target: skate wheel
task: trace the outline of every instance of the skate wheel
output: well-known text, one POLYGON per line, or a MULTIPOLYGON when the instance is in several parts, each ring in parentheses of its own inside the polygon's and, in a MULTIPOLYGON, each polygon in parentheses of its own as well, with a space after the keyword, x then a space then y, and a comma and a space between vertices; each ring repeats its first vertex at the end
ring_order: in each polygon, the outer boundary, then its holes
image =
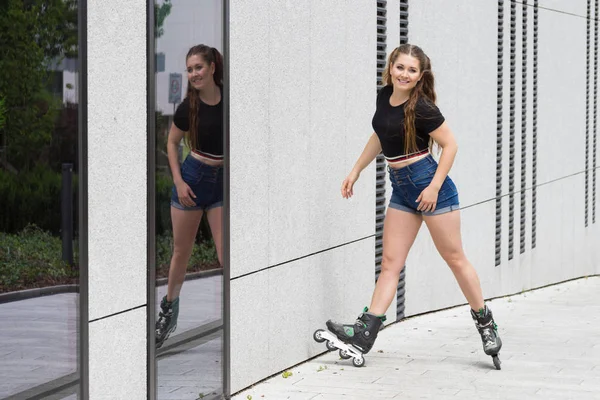
POLYGON ((315 331, 313 335, 314 340, 319 343, 321 343, 325 341, 326 340, 322 335, 325 331, 320 329, 316 331, 315 331))
POLYGON ((364 366, 365 362, 364 357, 360 356, 361 357, 354 357, 352 361, 352 362, 355 367, 360 367, 364 366))
POLYGON ((352 357, 353 356, 348 355, 348 353, 344 350, 341 349, 339 352, 340 358, 344 359, 345 360, 346 360, 352 357))
POLYGON ((499 355, 494 355, 496 356, 492 356, 493 361, 494 365, 497 370, 501 370, 501 362, 498 356, 499 355))
POLYGON ((337 348, 331 341, 327 341, 326 346, 329 350, 336 350, 337 348))

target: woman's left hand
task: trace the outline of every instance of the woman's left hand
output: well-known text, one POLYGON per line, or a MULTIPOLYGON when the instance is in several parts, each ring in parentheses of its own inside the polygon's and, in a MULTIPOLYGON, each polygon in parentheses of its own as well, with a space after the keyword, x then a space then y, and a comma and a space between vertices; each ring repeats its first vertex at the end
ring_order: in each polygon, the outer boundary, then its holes
POLYGON ((416 201, 419 203, 417 210, 424 212, 432 212, 435 210, 439 192, 439 189, 429 186, 423 190, 420 194, 416 201))

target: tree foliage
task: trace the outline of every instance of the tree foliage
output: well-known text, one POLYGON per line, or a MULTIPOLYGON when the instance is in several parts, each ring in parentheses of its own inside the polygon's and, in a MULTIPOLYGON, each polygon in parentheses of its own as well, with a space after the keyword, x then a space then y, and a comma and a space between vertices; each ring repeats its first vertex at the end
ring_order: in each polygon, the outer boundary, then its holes
POLYGON ((77 47, 77 12, 75 0, 5 0, 0 3, 0 92, 0 97, 4 98, 6 111, 4 126, 0 128, 5 139, 8 162, 19 170, 30 169, 39 157, 39 151, 50 143, 54 122, 60 103, 60 99, 54 99, 47 89, 50 64, 63 57, 76 55, 77 47))
POLYGON ((36 28, 38 32, 37 39, 38 46, 43 49, 46 60, 61 59, 64 57, 69 58, 77 58, 78 38, 78 15, 77 0, 31 0, 26 2, 32 5, 31 11, 37 16, 38 22, 36 28))
POLYGON ((161 37, 164 33, 164 29, 163 27, 165 20, 170 13, 172 7, 171 0, 166 0, 161 4, 155 3, 154 11, 155 13, 155 25, 156 23, 155 35, 157 38, 161 37))
POLYGON ((4 97, 0 97, 0 129, 1 131, 5 124, 6 114, 5 98, 4 97))
MULTIPOLYGON (((71 119, 72 110, 65 110, 61 98, 57 98, 48 91, 51 69, 65 58, 76 58, 78 51, 78 0, 0 0, 0 102, 0 145, 7 145, 2 159, 18 171, 29 170, 37 163, 52 164, 60 161, 48 159, 57 156, 54 150, 72 136, 76 143, 76 120, 74 126, 68 128, 68 134, 59 129, 62 120, 71 119)), ((156 37, 160 37, 164 32, 163 25, 172 8, 171 0, 164 0, 155 5, 156 37)))

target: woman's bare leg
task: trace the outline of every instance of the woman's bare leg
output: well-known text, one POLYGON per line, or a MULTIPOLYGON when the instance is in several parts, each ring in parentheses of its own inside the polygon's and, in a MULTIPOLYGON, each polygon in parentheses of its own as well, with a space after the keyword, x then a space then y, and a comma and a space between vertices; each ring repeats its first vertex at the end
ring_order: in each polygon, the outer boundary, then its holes
POLYGON ((207 211, 207 217, 215 245, 219 263, 222 267, 223 264, 222 249, 222 213, 223 207, 215 207, 207 211))
POLYGON ((381 315, 386 312, 396 294, 400 274, 405 264, 406 259, 410 249, 413 244, 422 223, 422 216, 388 207, 385 218, 383 236, 383 254, 381 270, 373 295, 369 311, 377 315, 381 315))
POLYGON ((171 206, 171 215, 173 230, 173 240, 174 244, 173 253, 170 264, 168 284, 167 301, 172 301, 178 297, 185 278, 188 263, 192 253, 196 236, 203 213, 203 210, 182 210, 171 206))
POLYGON ((423 217, 436 247, 441 256, 446 262, 452 271, 463 293, 472 309, 476 311, 484 307, 484 302, 480 282, 476 271, 467 258, 463 250, 460 228, 460 213, 458 210, 438 215, 423 217))

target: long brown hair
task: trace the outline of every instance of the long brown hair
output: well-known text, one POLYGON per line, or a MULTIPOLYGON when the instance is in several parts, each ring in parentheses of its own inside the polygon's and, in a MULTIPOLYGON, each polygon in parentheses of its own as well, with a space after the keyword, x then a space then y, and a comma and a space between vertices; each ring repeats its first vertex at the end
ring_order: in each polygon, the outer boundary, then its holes
MULTIPOLYGON (((405 139, 405 153, 409 154, 417 151, 416 139, 415 116, 416 104, 421 96, 426 97, 431 103, 435 104, 436 100, 436 95, 434 86, 435 82, 430 59, 421 48, 415 45, 407 44, 403 44, 392 51, 382 75, 382 81, 385 86, 393 85, 393 82, 390 71, 398 56, 401 54, 409 55, 415 58, 419 61, 422 77, 411 91, 408 101, 404 104, 404 111, 405 117, 404 121, 405 139)), ((434 141, 430 140, 430 147, 434 141)))
MULTIPOLYGON (((191 56, 198 55, 210 66, 213 62, 215 66, 213 77, 215 84, 222 88, 223 84, 223 57, 217 49, 206 45, 201 44, 191 47, 186 56, 186 62, 191 56)), ((198 136, 196 133, 198 125, 198 112, 200 100, 199 92, 188 81, 188 86, 186 96, 189 102, 189 128, 186 134, 185 139, 187 146, 191 149, 198 149, 198 136)))

